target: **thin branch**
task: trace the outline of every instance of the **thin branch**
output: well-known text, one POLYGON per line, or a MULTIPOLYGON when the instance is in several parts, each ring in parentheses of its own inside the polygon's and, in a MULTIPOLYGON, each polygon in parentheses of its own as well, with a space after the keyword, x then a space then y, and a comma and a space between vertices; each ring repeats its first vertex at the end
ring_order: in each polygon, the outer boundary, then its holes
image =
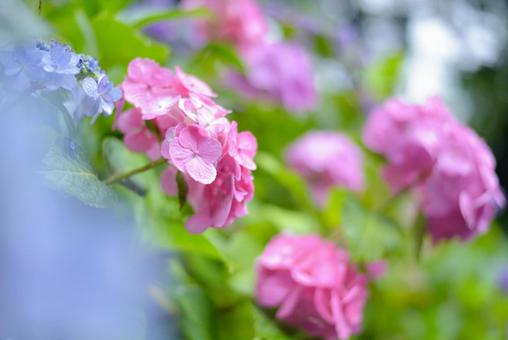
POLYGON ((167 162, 167 160, 163 158, 151 162, 141 167, 130 170, 126 172, 115 174, 107 178, 104 182, 105 184, 109 185, 119 181, 121 181, 127 178, 154 168, 158 166, 167 162))

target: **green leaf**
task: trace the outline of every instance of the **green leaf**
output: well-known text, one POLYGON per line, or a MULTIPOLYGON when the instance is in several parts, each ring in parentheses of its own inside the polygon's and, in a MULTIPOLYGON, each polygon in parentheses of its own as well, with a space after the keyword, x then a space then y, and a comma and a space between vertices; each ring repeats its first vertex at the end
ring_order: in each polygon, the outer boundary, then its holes
POLYGON ((192 340, 212 340, 216 338, 213 335, 213 311, 212 304, 203 290, 196 286, 188 286, 177 289, 174 298, 177 306, 180 312, 180 321, 181 329, 187 339, 192 340))
MULTIPOLYGON (((122 141, 113 137, 107 137, 103 142, 102 146, 104 155, 110 166, 113 173, 120 173, 146 165, 149 161, 146 156, 138 153, 134 153, 127 149, 122 141)), ((151 180, 152 181, 159 181, 155 171, 151 170, 132 176, 130 179, 147 187, 151 180)))
POLYGON ((123 65, 125 68, 131 60, 137 57, 144 57, 153 59, 160 63, 166 62, 169 55, 169 48, 165 45, 153 41, 139 32, 139 31, 128 25, 117 20, 111 16, 105 15, 101 15, 94 19, 92 23, 99 51, 99 57, 102 67, 107 69, 116 65, 123 65))
POLYGON ((302 206, 312 211, 316 210, 314 204, 310 198, 310 194, 302 178, 292 171, 284 167, 276 158, 269 154, 264 152, 258 152, 256 159, 259 168, 265 171, 271 175, 292 194, 295 200, 302 206))
POLYGON ((253 309, 251 303, 247 302, 243 302, 233 307, 218 314, 217 327, 218 325, 218 340, 244 339, 254 339, 255 337, 254 321, 253 316, 253 309))
POLYGON ((319 232, 319 224, 312 217, 305 213, 281 208, 270 205, 251 205, 251 214, 271 223, 275 228, 281 232, 286 231, 290 231, 296 234, 303 234, 319 232))
POLYGON ((201 53, 203 53, 206 55, 210 54, 225 65, 230 66, 243 73, 245 72, 245 67, 242 58, 238 55, 236 50, 233 45, 227 43, 219 42, 210 42, 201 53))
POLYGON ((143 11, 141 10, 131 11, 128 13, 122 13, 118 18, 123 22, 137 29, 140 29, 148 25, 162 21, 190 18, 212 18, 212 13, 208 9, 204 8, 183 9, 179 8, 180 9, 167 10, 161 11, 155 10, 147 10, 143 11))
MULTIPOLYGON (((198 254, 217 259, 222 259, 222 255, 213 244, 204 234, 191 234, 184 226, 184 219, 180 213, 179 205, 176 198, 167 198, 165 206, 165 213, 172 216, 156 216, 161 213, 150 210, 144 213, 144 217, 139 221, 141 225, 149 227, 147 236, 152 245, 166 249, 198 254)), ((148 192, 148 196, 152 195, 153 190, 148 192)), ((140 205, 144 204, 142 201, 140 205)))
POLYGON ((349 250, 353 259, 357 261, 362 261, 366 262, 379 259, 383 257, 388 252, 395 249, 400 241, 398 227, 387 219, 374 213, 365 210, 353 196, 349 195, 342 212, 342 226, 349 250))
POLYGON ((51 147, 43 160, 44 169, 42 173, 45 179, 54 187, 65 192, 90 206, 103 208, 110 206, 116 202, 116 195, 112 189, 99 180, 85 156, 80 146, 68 138, 64 138, 51 147))
POLYGON ((288 340, 291 338, 285 334, 280 329, 275 323, 262 313, 259 309, 254 306, 252 306, 253 311, 255 332, 256 333, 255 340, 288 340))
POLYGON ((348 193, 344 190, 336 188, 333 188, 330 192, 327 202, 323 210, 323 218, 326 222, 326 226, 337 227, 341 224, 341 213, 343 209, 345 203, 348 197, 348 193))
POLYGON ((377 98, 381 100, 386 98, 393 94, 399 78, 404 59, 404 54, 401 52, 396 52, 385 57, 370 66, 366 74, 366 80, 368 85, 377 98))

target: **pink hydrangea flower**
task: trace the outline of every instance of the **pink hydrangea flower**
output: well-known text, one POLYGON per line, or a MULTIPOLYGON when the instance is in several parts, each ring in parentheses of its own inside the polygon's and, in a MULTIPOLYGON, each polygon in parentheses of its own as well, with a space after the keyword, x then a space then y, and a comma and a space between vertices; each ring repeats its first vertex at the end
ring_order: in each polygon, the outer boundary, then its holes
POLYGON ((160 143, 156 135, 147 127, 142 119, 142 115, 140 109, 134 108, 123 112, 119 112, 117 117, 116 126, 124 135, 124 141, 127 148, 133 152, 146 153, 151 160, 155 160, 160 158, 160 143))
POLYGON ((177 169, 188 175, 195 181, 204 184, 210 184, 216 179, 216 164, 222 154, 222 145, 217 139, 210 137, 205 129, 197 125, 191 125, 187 126, 179 125, 175 128, 169 129, 166 134, 166 138, 168 149, 162 153, 177 169))
POLYGON ((486 232, 498 209, 506 203, 499 186, 498 179, 495 172, 495 160, 487 145, 469 128, 458 124, 445 130, 442 142, 439 146, 437 159, 431 173, 421 187, 424 213, 427 218, 428 229, 434 242, 454 237, 466 240, 476 235, 486 232))
POLYGON ((228 80, 232 86, 239 89, 248 97, 268 99, 281 104, 290 111, 297 113, 311 109, 317 104, 317 93, 314 82, 312 64, 309 56, 303 48, 293 43, 283 42, 265 42, 240 50, 246 65, 246 77, 235 73, 231 74, 228 80))
POLYGON ((314 131, 306 134, 291 145, 289 147, 286 152, 286 160, 289 166, 302 176, 309 183, 314 198, 319 205, 323 205, 327 199, 330 188, 334 186, 341 186, 357 192, 362 191, 364 186, 363 167, 363 157, 360 150, 349 138, 342 134, 328 131, 314 131))
POLYGON ((230 123, 225 116, 230 112, 216 103, 213 99, 217 96, 208 85, 196 77, 185 73, 178 66, 174 72, 160 66, 151 60, 138 58, 132 61, 129 65, 127 78, 123 82, 124 100, 134 108, 123 112, 123 106, 118 108, 117 127, 123 133, 126 145, 131 151, 147 153, 154 160, 163 157, 168 160, 168 167, 162 173, 160 181, 163 191, 169 195, 176 195, 178 190, 176 182, 177 171, 181 171, 189 189, 187 198, 194 210, 194 214, 187 222, 186 226, 192 232, 201 232, 210 227, 224 227, 247 213, 246 203, 252 199, 254 187, 251 172, 256 166, 253 160, 257 149, 256 138, 249 132, 238 132, 236 122, 230 123))
POLYGON ((230 224, 237 218, 244 216, 247 212, 246 203, 252 199, 254 188, 250 167, 255 167, 253 159, 257 145, 255 139, 251 140, 252 134, 244 135, 236 133, 236 123, 232 123, 228 130, 221 130, 223 139, 228 143, 224 153, 217 167, 217 176, 214 182, 209 185, 204 185, 195 181, 188 181, 189 189, 188 199, 195 212, 186 225, 191 232, 201 232, 206 225, 221 228, 230 224), (244 146, 242 150, 239 145, 244 146))
POLYGON ((199 20, 196 22, 197 28, 204 39, 209 40, 217 40, 228 41, 238 46, 244 46, 259 42, 264 39, 267 29, 267 25, 259 7, 255 0, 184 0, 182 5, 186 8, 205 7, 209 9, 216 17, 212 19, 199 20))
POLYGON ((276 317, 289 325, 302 329, 310 335, 327 339, 346 339, 362 330, 363 307, 367 299, 367 277, 359 272, 349 261, 348 253, 344 250, 336 247, 333 243, 325 241, 315 235, 303 236, 292 236, 283 234, 272 239, 257 262, 257 269, 258 277, 256 289, 256 297, 260 305, 270 308, 277 308, 276 317))
POLYGON ((170 70, 163 68, 153 60, 141 58, 137 58, 129 63, 127 76, 121 86, 125 100, 141 110, 144 119, 151 118, 168 113, 178 99, 178 93, 175 87, 174 75, 170 70))
POLYGON ((368 147, 384 155, 388 163, 383 170, 383 175, 394 192, 409 188, 414 189, 420 198, 420 203, 427 220, 427 226, 434 242, 455 237, 465 240, 486 231, 498 208, 504 205, 505 201, 500 189, 498 179, 495 173, 495 160, 489 148, 476 133, 456 120, 438 97, 433 97, 423 105, 411 105, 393 99, 371 114, 364 130, 364 140, 368 147))
POLYGON ((436 151, 441 139, 441 132, 444 125, 454 124, 453 118, 439 98, 433 96, 425 105, 417 105, 407 104, 398 100, 389 100, 380 108, 371 113, 365 127, 363 135, 365 144, 371 149, 386 156, 388 164, 383 171, 383 175, 394 192, 397 192, 409 186, 417 184, 419 180, 425 177, 433 167, 436 155, 436 151))

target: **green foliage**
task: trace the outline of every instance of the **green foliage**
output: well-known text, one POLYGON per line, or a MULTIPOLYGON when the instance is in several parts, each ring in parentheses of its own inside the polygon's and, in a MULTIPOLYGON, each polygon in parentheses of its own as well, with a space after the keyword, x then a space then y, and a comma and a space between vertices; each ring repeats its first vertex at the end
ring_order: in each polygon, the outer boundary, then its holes
POLYGON ((92 25, 98 48, 98 54, 101 64, 104 68, 108 69, 116 65, 126 65, 133 59, 137 57, 143 57, 150 58, 162 63, 168 59, 170 49, 166 46, 155 42, 146 37, 136 29, 119 21, 112 16, 108 15, 101 15, 92 20, 92 25))
POLYGON ((373 92, 377 99, 382 100, 393 94, 396 85, 397 85, 400 75, 401 68, 404 60, 404 53, 399 52, 388 55, 370 66, 366 74, 366 80, 369 88, 373 92))
MULTIPOLYGON (((219 102, 234 111, 230 117, 238 122, 240 130, 251 130, 257 138, 259 146, 255 176, 255 197, 249 206, 249 214, 226 230, 209 230, 202 234, 189 234, 184 223, 192 213, 188 204, 184 204, 185 189, 180 178, 179 197, 169 197, 161 191, 159 179, 162 166, 132 177, 127 183, 106 186, 98 179, 145 165, 150 161, 146 156, 130 152, 112 129, 114 118, 101 119, 94 125, 83 124, 76 128, 82 148, 74 141, 62 138, 57 140, 44 159, 43 175, 51 185, 95 207, 109 207, 121 197, 136 220, 143 240, 150 246, 162 252, 171 254, 171 275, 175 282, 167 291, 161 291, 157 301, 178 318, 185 339, 246 339, 269 340, 307 339, 275 321, 272 313, 255 306, 256 260, 272 237, 281 232, 297 234, 319 234, 348 249, 354 262, 361 268, 370 261, 385 259, 389 264, 387 274, 379 281, 371 283, 361 339, 504 339, 508 322, 508 299, 496 285, 496 276, 500 267, 508 262, 507 240, 496 228, 469 244, 447 243, 434 247, 424 238, 416 244, 418 215, 412 197, 406 193, 394 198, 379 174, 384 160, 364 150, 365 192, 356 195, 338 187, 333 189, 323 208, 316 206, 303 179, 285 165, 283 158, 284 150, 295 139, 310 129, 325 129, 345 132, 360 144, 361 129, 365 121, 364 95, 377 102, 391 96, 397 88, 405 56, 404 51, 397 51, 360 69, 350 70, 352 80, 360 77, 359 83, 322 96, 320 109, 299 118, 270 101, 246 99, 224 85, 221 78, 227 68, 245 73, 245 66, 238 52, 231 44, 212 42, 188 55, 173 55, 169 62, 170 46, 158 43, 141 32, 145 26, 161 21, 211 16, 204 9, 133 12, 127 8, 129 1, 72 0, 44 2, 42 16, 54 30, 56 36, 70 43, 76 50, 94 55, 117 83, 124 78, 129 61, 136 57, 149 57, 161 63, 180 64, 189 72, 209 82, 220 96, 219 102), (416 245, 422 247, 419 261, 414 257, 416 245)), ((312 39, 315 62, 334 57, 334 42, 326 34, 318 34, 312 39)), ((282 34, 298 39, 300 29, 286 22, 281 28, 282 34)), ((47 36, 51 30, 37 20, 26 28, 47 36)), ((0 32, 15 19, 3 22, 1 3, 0 8, 0 32)), ((71 137, 69 122, 64 121, 62 125, 71 137)))
POLYGON ((41 173, 49 184, 55 188, 65 192, 70 195, 75 197, 84 203, 91 206, 100 208, 109 207, 116 201, 116 195, 108 186, 98 179, 80 146, 75 142, 69 139, 64 138, 53 145, 46 154, 43 160, 44 167, 41 173))

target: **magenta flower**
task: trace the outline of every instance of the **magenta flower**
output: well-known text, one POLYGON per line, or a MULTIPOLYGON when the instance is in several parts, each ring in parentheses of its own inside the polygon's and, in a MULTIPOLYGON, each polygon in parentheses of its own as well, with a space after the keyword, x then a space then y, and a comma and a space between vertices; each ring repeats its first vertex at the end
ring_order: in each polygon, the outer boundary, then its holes
POLYGON ((306 180, 310 187, 314 198, 318 204, 322 206, 326 201, 330 188, 334 186, 344 187, 356 192, 362 191, 364 186, 363 167, 363 157, 359 148, 347 137, 339 133, 324 131, 316 131, 308 133, 289 146, 286 152, 286 160, 289 166, 302 176, 306 180))
POLYGON ((292 236, 283 234, 272 239, 265 249, 258 261, 257 267, 258 279, 256 289, 256 297, 260 305, 270 308, 277 308, 276 318, 292 326, 302 329, 311 336, 320 337, 328 339, 346 339, 360 331, 363 317, 363 307, 367 299, 367 277, 363 274, 359 273, 350 262, 346 251, 336 247, 333 243, 325 241, 315 235, 303 236, 292 236))
POLYGON ((437 159, 431 173, 421 187, 423 211, 427 218, 428 229, 434 242, 455 237, 465 240, 487 231, 498 209, 506 203, 499 186, 498 179, 495 172, 495 160, 487 145, 469 128, 458 124, 446 130, 439 146, 437 159))
POLYGON ((505 201, 500 189, 498 179, 495 173, 495 160, 487 145, 472 130, 455 120, 439 98, 433 97, 423 105, 411 105, 393 99, 371 114, 364 131, 364 140, 368 147, 384 155, 388 163, 383 170, 383 175, 394 192, 407 188, 415 190, 420 198, 420 203, 427 220, 427 227, 434 242, 455 237, 465 240, 486 231, 498 208, 504 205, 505 201))
POLYGON ((260 98, 278 102, 290 111, 300 112, 312 109, 317 103, 317 93, 314 82, 312 66, 310 58, 306 51, 301 47, 293 43, 283 42, 267 43, 265 42, 242 49, 241 53, 246 63, 246 76, 232 74, 229 80, 232 86, 241 90, 248 97, 260 98))
POLYGON ((199 20, 196 22, 197 28, 201 36, 206 40, 218 40, 231 42, 237 46, 243 46, 252 44, 263 40, 266 34, 267 29, 267 25, 259 7, 255 0, 184 0, 182 5, 186 8, 206 7, 217 17, 210 19, 199 20))
POLYGON ((441 139, 441 132, 445 125, 454 123, 453 118, 439 98, 435 97, 428 100, 425 105, 412 105, 396 100, 389 100, 380 108, 374 111, 369 117, 363 133, 365 144, 371 149, 382 154, 386 157, 388 164, 383 171, 383 175, 395 193, 409 186, 417 184, 419 180, 426 176, 432 168, 436 157, 436 151, 441 139))
POLYGON ((176 128, 168 130, 166 137, 169 141, 167 153, 172 164, 179 170, 187 174, 195 181, 204 184, 210 184, 215 180, 217 172, 215 166, 217 162, 222 154, 222 144, 216 139, 208 136, 207 131, 196 125, 185 126, 179 125, 176 128))

